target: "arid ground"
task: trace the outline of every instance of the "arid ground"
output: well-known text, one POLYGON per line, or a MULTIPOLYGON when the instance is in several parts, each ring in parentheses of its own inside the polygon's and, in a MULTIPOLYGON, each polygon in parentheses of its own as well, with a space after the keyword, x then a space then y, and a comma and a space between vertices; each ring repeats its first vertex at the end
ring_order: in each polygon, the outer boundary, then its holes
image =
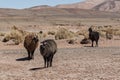
POLYGON ((64 41, 56 41, 58 45, 58 52, 55 54, 53 62, 53 66, 49 68, 43 68, 44 63, 43 60, 42 55, 41 57, 39 50, 39 46, 35 52, 34 60, 29 61, 29 60, 26 59, 27 55, 27 53, 23 46, 23 44, 17 45, 7 45, 6 43, 2 43, 1 41, 0 58, 0 80, 119 80, 120 78, 120 44, 119 40, 117 41, 115 41, 109 40, 105 42, 100 41, 99 46, 100 47, 93 47, 95 48, 90 47, 89 48, 90 44, 83 45, 79 44, 69 45, 71 44, 65 44, 64 41))

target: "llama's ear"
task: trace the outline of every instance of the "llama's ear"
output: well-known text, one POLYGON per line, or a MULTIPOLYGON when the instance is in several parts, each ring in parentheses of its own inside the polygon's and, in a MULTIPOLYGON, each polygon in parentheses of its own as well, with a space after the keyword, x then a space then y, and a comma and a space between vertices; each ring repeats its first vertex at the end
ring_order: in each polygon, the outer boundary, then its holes
POLYGON ((33 40, 37 39, 35 38, 37 37, 33 37, 33 40))
POLYGON ((36 35, 34 35, 33 39, 37 39, 39 37, 36 35))
POLYGON ((45 49, 44 45, 40 45, 40 49, 43 50, 45 49))
POLYGON ((92 30, 91 26, 88 30, 88 31, 92 31, 92 30))
POLYGON ((43 44, 45 42, 43 41, 39 43, 43 44))
POLYGON ((47 43, 43 41, 41 42, 40 43, 44 45, 45 44, 47 43))
POLYGON ((36 36, 35 34, 34 38, 38 38, 37 34, 36 36))
POLYGON ((38 38, 37 34, 35 37, 38 38))
POLYGON ((44 45, 48 43, 44 42, 43 45, 44 43, 44 45))

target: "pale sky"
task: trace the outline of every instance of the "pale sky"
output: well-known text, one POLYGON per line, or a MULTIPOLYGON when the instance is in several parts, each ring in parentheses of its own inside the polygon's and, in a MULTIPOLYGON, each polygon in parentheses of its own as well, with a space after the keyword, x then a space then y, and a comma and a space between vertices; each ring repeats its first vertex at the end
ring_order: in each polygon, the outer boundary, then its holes
POLYGON ((47 5, 54 6, 60 4, 67 4, 79 2, 83 1, 85 0, 0 0, 0 8, 13 8, 20 9, 27 8, 35 6, 43 5, 47 5))

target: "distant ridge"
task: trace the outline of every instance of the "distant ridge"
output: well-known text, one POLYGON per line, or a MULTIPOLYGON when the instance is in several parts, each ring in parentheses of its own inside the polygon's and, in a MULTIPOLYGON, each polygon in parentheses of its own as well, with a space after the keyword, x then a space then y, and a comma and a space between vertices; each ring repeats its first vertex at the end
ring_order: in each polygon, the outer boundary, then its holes
POLYGON ((36 9, 47 8, 51 8, 51 6, 45 5, 41 5, 39 6, 35 6, 28 9, 36 9))
POLYGON ((95 10, 103 11, 116 12, 120 12, 120 0, 107 0, 102 3, 98 5, 93 8, 95 10))
POLYGON ((86 9, 91 9, 96 6, 105 1, 106 0, 87 0, 85 1, 71 4, 63 4, 55 6, 58 8, 73 8, 86 9))
POLYGON ((77 18, 120 18, 120 14, 115 12, 106 12, 102 11, 90 10, 83 9, 73 8, 60 8, 51 7, 47 8, 37 8, 21 9, 3 9, 5 8, 0 9, 0 17, 13 17, 11 18, 16 17, 20 17, 18 18, 22 17, 35 18, 44 17, 44 16, 48 17, 52 16, 57 17, 65 17, 63 18, 67 17, 65 18, 69 17, 68 18, 72 17, 77 18))
POLYGON ((120 0, 87 0, 83 2, 74 3, 72 4, 62 5, 58 5, 53 7, 46 5, 44 5, 36 6, 24 9, 12 9, 4 8, 0 8, 0 17, 16 17, 21 18, 19 17, 35 18, 51 16, 60 17, 72 17, 76 18, 74 17, 81 18, 120 18, 120 0), (87 5, 88 4, 90 5, 87 5), (71 6, 72 5, 74 6, 71 6))
POLYGON ((120 12, 120 0, 87 0, 85 1, 71 4, 63 4, 55 6, 58 8, 75 8, 84 9, 88 9, 102 11, 115 12, 120 12))
POLYGON ((30 10, 34 10, 45 9, 49 8, 53 9, 54 7, 54 9, 59 8, 58 11, 60 9, 64 9, 62 8, 67 9, 72 9, 70 8, 75 9, 80 9, 93 10, 98 11, 113 12, 119 12, 120 14, 120 0, 85 0, 85 1, 69 4, 61 4, 54 6, 45 5, 35 6, 29 8, 21 9, 24 10, 29 9, 30 10))

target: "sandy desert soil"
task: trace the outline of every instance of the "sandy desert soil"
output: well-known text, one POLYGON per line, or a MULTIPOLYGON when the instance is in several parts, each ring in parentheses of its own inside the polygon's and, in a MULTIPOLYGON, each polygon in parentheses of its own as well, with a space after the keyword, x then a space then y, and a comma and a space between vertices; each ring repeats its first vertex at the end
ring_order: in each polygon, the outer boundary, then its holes
MULTIPOLYGON (((119 46, 107 47, 109 46, 103 47, 104 46, 96 47, 92 48, 92 47, 84 47, 82 46, 78 48, 68 47, 61 48, 59 44, 58 47, 58 52, 55 54, 53 62, 53 67, 47 68, 43 68, 43 59, 41 55, 40 56, 39 48, 36 50, 35 55, 35 59, 30 61, 26 60, 27 54, 26 50, 22 47, 22 44, 18 46, 13 46, 10 48, 11 45, 5 47, 5 43, 2 50, 2 48, 1 47, 0 54, 0 80, 119 80, 120 78, 120 48, 119 46)), ((87 45, 89 46, 89 44, 87 45)), ((102 45, 101 43, 100 45, 102 45)))

